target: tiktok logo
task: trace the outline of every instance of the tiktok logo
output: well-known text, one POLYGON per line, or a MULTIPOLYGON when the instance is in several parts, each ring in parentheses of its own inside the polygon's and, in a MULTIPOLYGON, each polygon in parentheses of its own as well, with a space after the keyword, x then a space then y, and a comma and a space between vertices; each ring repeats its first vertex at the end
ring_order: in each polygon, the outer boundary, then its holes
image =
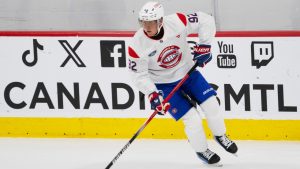
POLYGON ((126 58, 125 45, 125 41, 120 41, 106 40, 102 40, 101 42, 100 40, 101 66, 104 67, 126 67, 126 58))
POLYGON ((22 57, 23 62, 26 66, 31 67, 35 65, 36 65, 36 64, 38 60, 38 49, 40 50, 44 50, 44 46, 40 44, 37 40, 38 39, 33 39, 33 57, 32 55, 30 59, 29 56, 30 58, 29 54, 31 53, 30 50, 25 50, 27 51, 23 52, 22 57))

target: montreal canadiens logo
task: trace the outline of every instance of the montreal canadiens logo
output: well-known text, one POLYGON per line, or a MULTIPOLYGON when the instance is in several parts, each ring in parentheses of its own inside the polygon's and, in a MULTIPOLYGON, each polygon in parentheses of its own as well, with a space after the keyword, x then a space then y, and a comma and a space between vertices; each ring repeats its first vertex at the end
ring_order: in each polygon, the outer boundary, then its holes
POLYGON ((166 47, 162 52, 161 52, 157 61, 158 62, 160 67, 167 68, 172 68, 176 66, 180 61, 182 57, 182 53, 178 50, 181 49, 177 46, 174 45, 166 47))

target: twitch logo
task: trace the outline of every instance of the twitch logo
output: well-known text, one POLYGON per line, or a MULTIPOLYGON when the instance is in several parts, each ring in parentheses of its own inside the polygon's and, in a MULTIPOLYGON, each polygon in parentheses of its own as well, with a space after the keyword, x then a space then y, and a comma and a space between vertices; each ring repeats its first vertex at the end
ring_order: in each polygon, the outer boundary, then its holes
POLYGON ((101 41, 100 42, 101 63, 101 66, 104 67, 126 67, 126 58, 125 45, 125 41, 104 40, 103 40, 101 41))
POLYGON ((258 69, 262 66, 264 66, 268 65, 270 61, 274 58, 274 51, 273 42, 271 41, 253 41, 251 44, 251 56, 252 66, 256 66, 257 70, 258 69))

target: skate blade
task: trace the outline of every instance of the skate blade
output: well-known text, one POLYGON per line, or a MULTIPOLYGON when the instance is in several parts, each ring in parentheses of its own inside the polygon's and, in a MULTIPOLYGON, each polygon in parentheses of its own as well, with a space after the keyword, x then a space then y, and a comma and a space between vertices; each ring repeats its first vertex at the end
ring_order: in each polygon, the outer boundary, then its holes
POLYGON ((233 156, 238 157, 238 154, 236 153, 232 153, 233 156))
POLYGON ((205 162, 202 163, 209 167, 221 167, 224 165, 220 162, 218 162, 213 164, 209 164, 205 162))
POLYGON ((207 164, 208 166, 215 167, 223 167, 223 164, 219 162, 217 163, 211 164, 207 164))

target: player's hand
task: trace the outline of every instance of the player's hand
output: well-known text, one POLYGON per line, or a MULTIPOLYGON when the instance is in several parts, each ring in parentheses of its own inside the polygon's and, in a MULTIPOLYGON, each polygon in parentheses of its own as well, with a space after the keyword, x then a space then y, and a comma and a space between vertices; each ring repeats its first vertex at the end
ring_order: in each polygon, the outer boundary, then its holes
POLYGON ((203 67, 209 62, 212 60, 211 47, 211 45, 197 44, 198 45, 194 46, 193 51, 194 58, 192 59, 195 60, 197 62, 198 66, 203 67))
POLYGON ((170 103, 167 103, 169 102, 163 104, 163 99, 162 95, 163 96, 161 91, 157 92, 156 91, 152 93, 151 93, 148 98, 149 98, 151 104, 151 108, 157 110, 159 115, 165 115, 168 110, 170 107, 170 103))

